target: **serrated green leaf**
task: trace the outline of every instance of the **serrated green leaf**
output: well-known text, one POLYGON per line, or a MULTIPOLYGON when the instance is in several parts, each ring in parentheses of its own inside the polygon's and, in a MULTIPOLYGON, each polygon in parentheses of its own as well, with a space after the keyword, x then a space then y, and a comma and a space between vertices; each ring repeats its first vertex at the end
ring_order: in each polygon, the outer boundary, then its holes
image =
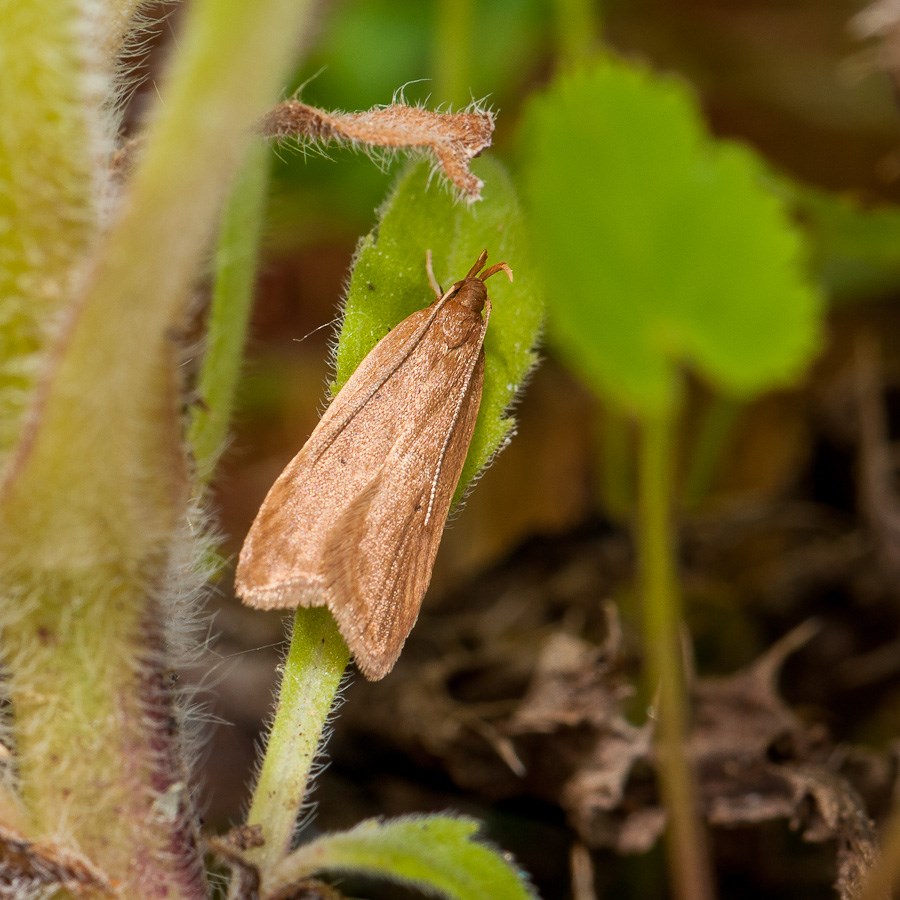
POLYGON ((563 77, 530 104, 523 133, 523 149, 535 253, 552 287, 550 338, 593 386, 618 403, 645 416, 669 411, 678 399, 679 368, 686 363, 726 393, 744 397, 794 378, 817 348, 820 301, 802 271, 803 246, 780 201, 764 187, 765 169, 749 151, 708 137, 693 98, 683 83, 607 58, 590 69, 563 77))
POLYGON ((434 300, 425 269, 426 250, 432 250, 434 273, 444 287, 464 276, 483 248, 489 250, 489 261, 506 260, 515 272, 514 284, 498 275, 488 283, 493 310, 485 342, 486 363, 485 380, 479 416, 457 493, 457 497, 508 437, 514 422, 505 413, 535 359, 533 348, 540 330, 543 313, 542 300, 526 247, 522 219, 513 186, 499 162, 482 158, 472 168, 485 183, 482 202, 469 206, 455 200, 445 187, 432 177, 429 163, 421 160, 404 169, 382 211, 377 228, 361 241, 353 269, 336 356, 335 392, 342 386, 372 347, 397 323, 434 300))
POLYGON ((430 893, 458 900, 523 900, 537 896, 523 873, 516 868, 510 856, 486 844, 473 839, 480 826, 477 821, 466 817, 434 815, 402 817, 387 821, 367 820, 348 831, 324 836, 299 848, 275 869, 266 890, 274 891, 316 872, 353 872, 406 884, 430 893))

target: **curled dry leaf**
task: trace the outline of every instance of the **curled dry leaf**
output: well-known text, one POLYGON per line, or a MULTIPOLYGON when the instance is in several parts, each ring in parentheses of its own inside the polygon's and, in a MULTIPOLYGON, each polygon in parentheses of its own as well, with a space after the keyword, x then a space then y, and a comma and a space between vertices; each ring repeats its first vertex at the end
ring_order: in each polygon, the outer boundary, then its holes
MULTIPOLYGON (((608 847, 622 853, 644 852, 658 841, 666 824, 654 776, 653 721, 631 722, 624 711, 634 694, 615 616, 607 611, 607 639, 600 647, 562 630, 545 637, 529 675, 523 677, 522 659, 535 651, 518 640, 508 646, 494 634, 484 646, 453 655, 423 658, 413 672, 414 655, 407 661, 405 677, 396 683, 403 696, 372 698, 369 710, 356 713, 356 720, 371 730, 374 718, 390 721, 391 736, 415 756, 438 757, 458 784, 494 799, 531 795, 561 806, 580 841, 588 848, 608 847), (493 687, 508 686, 507 701, 471 707, 460 698, 458 685, 489 673, 493 687), (497 745, 506 743, 519 764, 513 771, 497 745), (487 727, 473 728, 472 719, 479 714, 487 727)), ((817 625, 808 622, 791 632, 750 665, 724 678, 700 678, 691 686, 693 728, 689 750, 698 774, 698 786, 708 822, 724 829, 786 819, 810 841, 835 841, 837 858, 837 889, 842 900, 851 900, 875 857, 874 833, 866 808, 845 774, 855 774, 853 784, 869 781, 865 795, 890 793, 896 767, 880 757, 855 760, 849 751, 836 755, 822 728, 803 722, 781 698, 778 681, 784 661, 814 636, 817 625)), ((450 647, 472 642, 470 618, 463 612, 458 619, 459 636, 454 637, 454 618, 440 618, 442 637, 450 647)))
POLYGON ((340 891, 314 878, 306 877, 285 887, 267 891, 257 866, 247 858, 246 851, 262 846, 264 838, 261 826, 242 825, 232 829, 224 836, 212 838, 208 841, 209 850, 231 869, 232 877, 229 889, 229 897, 233 900, 343 900, 344 896, 340 891))
POLYGON ((795 810, 807 809, 809 813, 804 822, 804 838, 810 841, 837 840, 837 875, 835 887, 841 900, 853 900, 859 896, 868 874, 878 857, 878 841, 874 825, 865 810, 861 798, 845 780, 822 766, 797 766, 786 768, 782 775, 793 788, 795 810))
POLYGON ((0 826, 0 897, 10 897, 51 896, 63 891, 75 897, 113 897, 118 896, 106 876, 87 859, 74 851, 52 843, 33 843, 17 832, 5 826, 0 826))
POLYGON ((230 869, 231 878, 229 895, 237 900, 255 900, 259 897, 260 877, 258 867, 245 856, 246 851, 261 846, 264 842, 261 826, 238 826, 223 836, 209 838, 208 843, 209 850, 230 869))
MULTIPOLYGON (((453 186, 470 202, 480 199, 483 182, 470 171, 469 163, 491 145, 495 119, 491 112, 475 108, 458 112, 438 112, 404 104, 395 104, 355 113, 327 112, 292 99, 277 105, 262 119, 258 130, 265 137, 275 139, 294 138, 303 141, 346 143, 356 147, 407 150, 423 149, 433 154, 440 169, 453 186)), ((112 175, 119 181, 129 176, 144 143, 143 135, 138 135, 123 144, 112 153, 109 164, 112 175)))
POLYGON ((298 138, 326 142, 335 141, 364 146, 404 149, 426 149, 433 153, 446 178, 469 200, 479 200, 483 183, 469 170, 469 161, 491 145, 495 117, 489 112, 476 109, 453 113, 434 112, 420 107, 398 104, 353 113, 329 112, 292 100, 277 105, 263 118, 260 129, 264 136, 274 138, 298 138))

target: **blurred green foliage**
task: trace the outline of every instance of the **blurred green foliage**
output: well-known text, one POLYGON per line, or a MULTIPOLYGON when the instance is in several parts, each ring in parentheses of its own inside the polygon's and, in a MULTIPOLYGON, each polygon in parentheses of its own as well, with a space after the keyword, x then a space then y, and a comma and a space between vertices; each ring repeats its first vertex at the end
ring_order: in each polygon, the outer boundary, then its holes
POLYGON ((766 188, 764 167, 748 150, 709 138, 690 90, 677 79, 656 77, 646 70, 607 57, 589 69, 562 77, 531 101, 521 138, 535 256, 552 287, 549 326, 552 341, 589 383, 620 404, 644 416, 670 411, 678 400, 681 365, 688 365, 725 392, 745 397, 795 377, 817 348, 820 304, 804 273, 804 247, 780 200, 766 188))

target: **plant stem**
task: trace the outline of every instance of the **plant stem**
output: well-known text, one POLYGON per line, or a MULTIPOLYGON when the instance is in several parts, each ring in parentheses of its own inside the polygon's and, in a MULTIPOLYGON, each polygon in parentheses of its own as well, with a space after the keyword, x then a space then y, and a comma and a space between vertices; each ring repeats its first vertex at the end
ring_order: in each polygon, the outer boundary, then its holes
POLYGON ((262 141, 256 141, 250 148, 224 211, 215 258, 216 277, 206 330, 206 349, 197 387, 200 402, 193 406, 188 436, 195 462, 198 481, 204 487, 211 478, 226 440, 242 358, 253 295, 254 280, 268 184, 269 149, 262 141))
POLYGON ((471 60, 473 7, 472 0, 440 0, 435 28, 435 89, 437 100, 463 106, 471 99, 471 60))
POLYGON ((0 57, 3 61, 0 94, 3 126, 0 135, 0 313, 0 465, 18 442, 31 394, 39 378, 39 363, 72 290, 72 275, 97 237, 101 212, 100 182, 95 167, 105 148, 100 113, 91 106, 103 77, 99 61, 74 43, 71 36, 81 33, 99 41, 100 33, 87 18, 83 4, 69 0, 0 1, 0 57))
POLYGON ((574 68, 589 61, 599 33, 599 22, 594 7, 594 0, 555 0, 558 64, 564 68, 574 68))
POLYGON ((263 879, 290 850, 299 816, 307 797, 311 772, 350 654, 328 609, 299 609, 296 614, 290 648, 284 664, 277 706, 246 824, 262 826, 265 843, 248 854, 248 858, 258 866, 263 879))
MULTIPOLYGON (((165 684, 166 640, 148 641, 167 617, 178 618, 174 604, 160 613, 157 600, 179 590, 168 576, 172 552, 188 541, 183 529, 188 493, 171 329, 180 319, 209 237, 256 122, 277 95, 310 12, 312 0, 270 0, 253 4, 199 0, 191 5, 140 157, 107 231, 80 255, 61 297, 72 309, 63 328, 26 434, 0 492, 0 628, 22 792, 36 839, 66 837, 115 883, 123 896, 200 896, 207 890, 199 852, 182 826, 181 802, 187 795, 179 767, 172 762, 180 751, 165 684)), ((16 204, 22 208, 46 193, 48 167, 36 183, 19 182, 16 204)), ((86 137, 72 132, 72 146, 60 142, 64 154, 84 155, 86 137)), ((40 52, 31 63, 41 74, 57 56, 40 52)), ((68 27, 67 40, 92 40, 81 28, 68 27)), ((53 221, 68 221, 65 211, 53 210, 53 221)), ((53 23, 55 12, 47 3, 43 18, 53 23)), ((35 12, 33 3, 4 4, 35 12)), ((73 44, 76 57, 89 47, 73 44)), ((104 158, 89 152, 99 168, 104 158)))
POLYGON ((639 443, 639 497, 637 537, 643 593, 645 648, 651 690, 655 688, 658 696, 656 742, 657 772, 668 819, 666 839, 674 896, 683 900, 712 900, 713 891, 704 830, 700 820, 693 778, 685 752, 687 745, 686 701, 680 638, 680 601, 675 568, 675 550, 671 524, 674 445, 672 416, 644 420, 639 443))

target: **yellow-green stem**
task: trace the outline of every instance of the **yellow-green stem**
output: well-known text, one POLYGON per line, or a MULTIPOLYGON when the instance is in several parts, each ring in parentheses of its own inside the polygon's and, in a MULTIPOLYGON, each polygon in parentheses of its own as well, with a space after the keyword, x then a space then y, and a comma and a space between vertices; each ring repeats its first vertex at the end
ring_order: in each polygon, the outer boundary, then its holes
POLYGON ((554 0, 557 37, 557 54, 559 63, 562 67, 573 68, 589 61, 599 34, 598 16, 595 9, 595 0, 554 0))
POLYGON ((101 188, 95 160, 103 153, 100 103, 103 79, 92 49, 78 46, 72 36, 83 32, 88 40, 99 39, 96 26, 92 35, 84 0, 0 0, 0 113, 3 122, 0 131, 0 471, 19 437, 25 413, 40 372, 40 361, 73 288, 73 275, 95 238, 99 225, 101 188))
POLYGON ((457 106, 464 106, 471 98, 471 77, 473 6, 472 0, 438 0, 438 13, 434 36, 435 46, 435 93, 439 102, 448 102, 457 106))
POLYGON ((268 146, 258 140, 251 146, 224 210, 215 257, 215 279, 212 301, 207 319, 205 353, 196 388, 197 401, 191 412, 188 440, 194 458, 199 486, 204 488, 211 478, 226 442, 252 304, 254 281, 266 201, 270 153, 268 146))
POLYGON ((714 896, 704 828, 700 818, 693 775, 687 755, 688 727, 680 635, 681 621, 680 600, 675 561, 675 541, 672 526, 672 491, 674 460, 673 419, 667 415, 643 422, 639 440, 638 505, 637 541, 642 585, 645 649, 650 690, 656 692, 656 746, 657 774, 667 815, 666 843, 674 896, 683 900, 710 900, 714 896))
POLYGON ((297 822, 308 793, 311 770, 323 739, 323 733, 349 659, 349 652, 329 611, 325 609, 299 609, 296 614, 290 648, 284 666, 276 710, 247 821, 248 825, 260 825, 263 831, 264 844, 250 853, 250 858, 259 868, 263 879, 290 850, 297 822))
POLYGON ((187 509, 176 363, 171 331, 179 322, 223 200, 259 117, 277 96, 310 10, 311 0, 269 0, 243 5, 220 0, 192 2, 141 155, 104 239, 91 242, 94 258, 78 260, 80 296, 63 296, 72 309, 28 432, 0 493, 0 582, 3 640, 22 790, 39 835, 71 840, 120 887, 122 896, 197 896, 206 890, 195 874, 199 855, 182 838, 180 771, 171 761, 178 742, 161 679, 166 664, 157 601, 162 590, 178 590, 166 580, 171 550, 182 540, 187 509))

